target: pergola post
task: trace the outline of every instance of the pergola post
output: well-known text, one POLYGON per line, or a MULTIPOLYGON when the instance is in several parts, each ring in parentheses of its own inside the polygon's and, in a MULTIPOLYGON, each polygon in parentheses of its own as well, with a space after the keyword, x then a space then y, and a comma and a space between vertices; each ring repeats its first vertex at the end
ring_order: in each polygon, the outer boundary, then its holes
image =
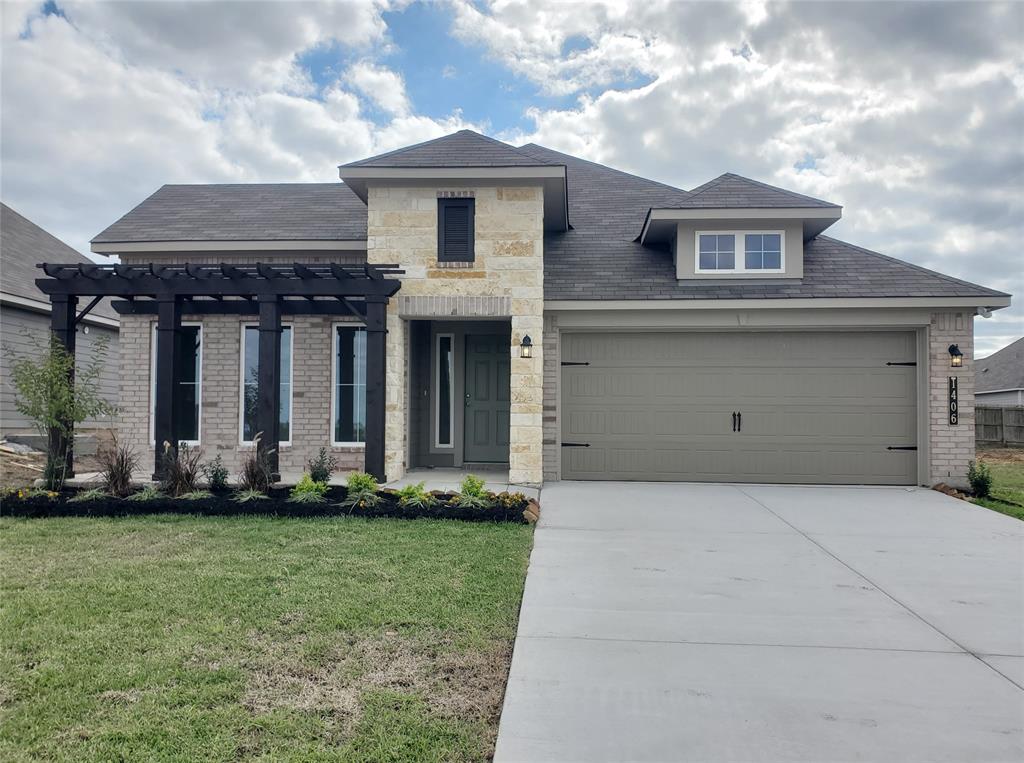
POLYGON ((368 297, 366 299, 366 318, 365 323, 367 335, 366 356, 366 398, 365 471, 382 482, 386 479, 385 464, 386 388, 386 313, 387 297, 368 297))
POLYGON ((179 417, 177 409, 177 390, 179 378, 178 360, 181 354, 181 303, 175 296, 162 296, 157 299, 158 307, 154 407, 154 465, 153 480, 160 480, 163 476, 163 455, 166 441, 175 449, 179 448, 177 425, 179 417))
MULTIPOLYGON (((78 298, 73 295, 52 295, 50 299, 51 303, 51 335, 70 355, 74 360, 76 349, 76 314, 78 298)), ((74 462, 73 447, 74 421, 63 421, 61 427, 51 427, 48 432, 48 449, 50 459, 64 459, 65 477, 74 477, 74 462)), ((73 390, 74 382, 74 363, 69 372, 69 382, 73 390)))
POLYGON ((259 310, 258 347, 257 408, 256 413, 257 431, 262 433, 258 447, 265 452, 275 481, 280 480, 279 465, 280 416, 280 380, 281 308, 280 299, 275 295, 262 295, 258 297, 259 310))

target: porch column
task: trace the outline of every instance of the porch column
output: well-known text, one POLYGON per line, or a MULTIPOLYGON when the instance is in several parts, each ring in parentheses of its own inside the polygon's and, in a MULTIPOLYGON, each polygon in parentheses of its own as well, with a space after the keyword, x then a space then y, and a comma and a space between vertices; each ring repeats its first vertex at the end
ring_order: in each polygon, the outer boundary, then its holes
POLYGON ((281 306, 280 299, 274 295, 259 295, 257 408, 256 413, 257 431, 262 433, 258 447, 266 452, 273 476, 273 481, 279 480, 280 400, 280 368, 281 306))
MULTIPOLYGON (((51 335, 74 359, 76 348, 76 328, 75 321, 78 298, 72 295, 52 295, 50 299, 51 305, 51 335)), ((50 428, 48 432, 48 448, 50 457, 65 458, 65 477, 74 477, 73 441, 74 421, 63 423, 67 436, 58 428, 50 428)), ((69 381, 73 389, 74 383, 74 364, 69 371, 69 381)))
POLYGON ((365 471, 383 482, 386 478, 385 469, 386 382, 386 314, 387 298, 368 296, 366 300, 366 331, 367 335, 366 356, 366 400, 365 471))
POLYGON ((154 406, 154 466, 153 479, 160 479, 163 475, 162 459, 166 443, 176 450, 179 446, 177 426, 179 415, 176 402, 180 371, 178 367, 178 360, 181 354, 181 302, 174 296, 162 296, 157 299, 158 320, 157 325, 154 406))

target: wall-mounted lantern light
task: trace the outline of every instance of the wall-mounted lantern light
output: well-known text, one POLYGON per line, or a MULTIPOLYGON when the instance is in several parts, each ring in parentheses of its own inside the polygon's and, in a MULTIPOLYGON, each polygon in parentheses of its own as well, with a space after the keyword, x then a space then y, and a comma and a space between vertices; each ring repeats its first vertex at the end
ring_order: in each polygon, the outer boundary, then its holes
POLYGON ((520 350, 520 358, 532 358, 532 349, 533 345, 531 337, 528 335, 524 335, 521 341, 520 350))
POLYGON ((960 368, 963 364, 963 354, 957 344, 951 344, 948 349, 949 354, 951 359, 950 364, 952 368, 960 368))

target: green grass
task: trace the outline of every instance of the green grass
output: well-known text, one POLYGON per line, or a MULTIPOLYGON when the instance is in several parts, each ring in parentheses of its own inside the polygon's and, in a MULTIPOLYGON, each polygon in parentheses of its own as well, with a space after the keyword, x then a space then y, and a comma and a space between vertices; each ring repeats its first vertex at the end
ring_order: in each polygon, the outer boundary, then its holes
POLYGON ((988 498, 981 498, 973 499, 975 503, 1024 521, 1024 461, 997 461, 986 458, 985 463, 989 468, 993 477, 993 485, 988 498))
POLYGON ((155 517, 126 519, 0 520, 0 760, 244 760, 435 761, 484 760, 491 754, 531 540, 527 526, 414 520, 155 517))

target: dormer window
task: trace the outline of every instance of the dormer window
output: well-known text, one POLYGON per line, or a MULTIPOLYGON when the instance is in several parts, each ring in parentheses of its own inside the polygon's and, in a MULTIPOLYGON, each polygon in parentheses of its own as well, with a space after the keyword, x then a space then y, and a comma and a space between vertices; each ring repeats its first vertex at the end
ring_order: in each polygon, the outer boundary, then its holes
POLYGON ((696 236, 696 272, 739 273, 778 273, 784 271, 784 233, 780 231, 697 231, 696 236))

